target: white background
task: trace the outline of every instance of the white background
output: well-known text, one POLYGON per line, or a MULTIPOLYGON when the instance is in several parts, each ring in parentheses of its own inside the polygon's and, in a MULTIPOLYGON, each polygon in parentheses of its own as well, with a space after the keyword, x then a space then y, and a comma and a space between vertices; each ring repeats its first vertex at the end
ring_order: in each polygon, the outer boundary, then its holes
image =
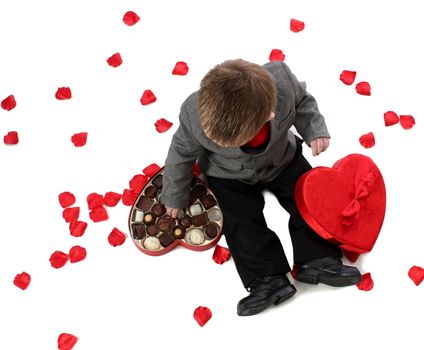
MULTIPOLYGON (((423 286, 416 287, 406 274, 412 265, 424 266, 422 215, 423 186, 421 164, 424 136, 422 130, 423 24, 419 1, 186 1, 62 1, 0 1, 0 101, 13 93, 18 105, 13 111, 0 110, 0 136, 18 130, 20 142, 15 146, 0 145, 0 325, 0 349, 56 349, 58 335, 64 331, 79 336, 75 349, 155 349, 280 348, 325 349, 390 348, 422 349, 423 286), (232 260, 220 266, 211 259, 213 250, 199 253, 180 248, 160 257, 150 257, 137 250, 129 237, 123 246, 113 248, 106 240, 114 226, 128 234, 127 221, 130 208, 121 204, 108 210, 110 220, 95 224, 89 219, 86 198, 89 193, 122 192, 132 177, 154 161, 162 167, 173 132, 177 129, 179 106, 190 93, 198 89, 201 78, 216 64, 230 58, 242 58, 260 64, 266 63, 273 48, 281 49, 286 55, 286 63, 316 98, 332 136, 329 150, 315 159, 306 145, 303 152, 313 166, 328 165, 353 152, 371 156, 382 172, 387 186, 387 213, 381 234, 372 252, 361 257, 355 264, 363 273, 371 272, 376 286, 368 293, 355 287, 335 288, 322 285, 312 286, 294 282, 298 292, 291 300, 254 317, 237 317, 236 302, 246 295, 232 260), (70 237, 57 196, 65 190, 74 193, 81 208, 80 219, 89 223, 84 237, 70 237), (68 251, 76 243, 88 249, 86 260, 55 270, 49 265, 49 256, 56 250, 68 251), (389 110, 415 117, 417 123, 412 130, 384 126, 383 113, 389 110), (198 305, 210 307, 213 317, 202 329, 191 316, 198 305), (12 285, 15 274, 27 271, 33 279, 25 292, 12 285), (371 131, 376 135, 376 146, 368 150, 359 145, 358 137, 371 131), (338 78, 343 69, 358 71, 355 83, 347 87, 338 78), (134 10, 142 19, 131 28, 121 22, 125 11, 134 10), (58 87, 71 87, 73 99, 60 102, 53 97, 58 87), (89 132, 86 147, 75 148, 70 137, 78 132, 89 132), (356 82, 369 81, 373 95, 363 97, 355 92, 356 82), (186 61, 190 69, 185 77, 170 74, 177 61, 186 61), (162 135, 155 130, 154 122, 163 117, 175 124, 162 135), (152 89, 158 100, 145 107, 139 101, 145 89, 152 89), (120 51, 124 63, 118 69, 108 66, 105 59, 120 51), (306 23, 305 31, 295 34, 288 29, 291 17, 306 23)), ((292 262, 291 245, 287 229, 288 216, 267 191, 265 213, 269 227, 279 235, 292 262)))

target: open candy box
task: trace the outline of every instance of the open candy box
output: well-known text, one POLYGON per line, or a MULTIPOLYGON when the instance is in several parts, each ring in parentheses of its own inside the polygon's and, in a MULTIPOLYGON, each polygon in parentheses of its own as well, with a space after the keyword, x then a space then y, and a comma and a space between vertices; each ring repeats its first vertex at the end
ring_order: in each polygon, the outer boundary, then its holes
POLYGON ((129 229, 134 242, 139 249, 146 254, 155 256, 165 254, 177 246, 181 245, 191 250, 200 251, 206 250, 214 246, 219 240, 222 233, 223 217, 215 196, 204 181, 194 175, 191 184, 191 194, 189 207, 180 209, 175 219, 167 215, 165 206, 160 201, 164 166, 156 174, 152 176, 142 190, 131 209, 129 219, 129 229))

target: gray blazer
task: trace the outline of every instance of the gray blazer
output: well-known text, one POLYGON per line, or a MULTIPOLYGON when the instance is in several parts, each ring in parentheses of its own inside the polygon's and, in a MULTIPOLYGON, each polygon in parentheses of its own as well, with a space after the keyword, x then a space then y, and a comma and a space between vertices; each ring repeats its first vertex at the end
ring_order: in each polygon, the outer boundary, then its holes
POLYGON ((193 92, 182 104, 179 116, 180 125, 173 136, 167 156, 163 173, 163 186, 161 196, 161 202, 171 208, 182 208, 188 206, 190 197, 190 185, 192 178, 192 167, 197 159, 202 173, 216 177, 232 179, 236 179, 249 184, 253 184, 259 181, 264 182, 270 181, 276 177, 280 171, 292 161, 296 148, 296 141, 293 132, 289 130, 293 125, 309 147, 311 141, 318 137, 330 137, 323 117, 319 111, 316 101, 313 96, 306 91, 304 83, 300 83, 285 63, 280 61, 273 61, 262 65, 270 73, 275 81, 278 101, 274 117, 270 122, 270 140, 264 150, 250 152, 244 151, 239 147, 222 147, 213 142, 205 135, 201 126, 197 110, 198 100, 198 91, 193 92))

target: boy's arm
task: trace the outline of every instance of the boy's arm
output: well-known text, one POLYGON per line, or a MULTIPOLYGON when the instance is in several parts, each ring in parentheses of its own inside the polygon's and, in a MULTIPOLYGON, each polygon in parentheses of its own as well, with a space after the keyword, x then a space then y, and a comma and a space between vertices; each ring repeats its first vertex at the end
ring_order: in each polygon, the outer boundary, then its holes
POLYGON ((192 133, 191 127, 187 112, 183 104, 181 108, 179 118, 180 124, 173 136, 171 142, 168 152, 163 173, 163 184, 160 201, 165 205, 172 208, 182 208, 188 206, 190 198, 190 187, 192 179, 192 168, 203 149, 192 133))
POLYGON ((296 129, 302 137, 308 146, 311 146, 311 141, 321 137, 330 138, 330 135, 327 129, 323 115, 319 111, 317 103, 314 97, 306 91, 306 84, 303 82, 299 82, 296 77, 285 63, 281 62, 292 83, 295 92, 296 116, 294 124, 296 129))

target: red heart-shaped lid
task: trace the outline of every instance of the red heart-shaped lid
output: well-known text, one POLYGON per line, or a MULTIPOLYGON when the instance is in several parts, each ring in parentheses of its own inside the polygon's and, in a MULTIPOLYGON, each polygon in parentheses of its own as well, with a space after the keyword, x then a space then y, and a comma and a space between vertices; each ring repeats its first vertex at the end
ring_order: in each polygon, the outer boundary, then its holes
POLYGON ((384 220, 386 204, 386 195, 384 181, 379 169, 369 157, 359 154, 351 154, 337 161, 332 168, 324 167, 319 167, 312 169, 300 177, 296 184, 295 193, 296 203, 302 216, 311 228, 322 237, 338 245, 345 250, 359 254, 368 252, 372 249, 379 234, 384 220))

